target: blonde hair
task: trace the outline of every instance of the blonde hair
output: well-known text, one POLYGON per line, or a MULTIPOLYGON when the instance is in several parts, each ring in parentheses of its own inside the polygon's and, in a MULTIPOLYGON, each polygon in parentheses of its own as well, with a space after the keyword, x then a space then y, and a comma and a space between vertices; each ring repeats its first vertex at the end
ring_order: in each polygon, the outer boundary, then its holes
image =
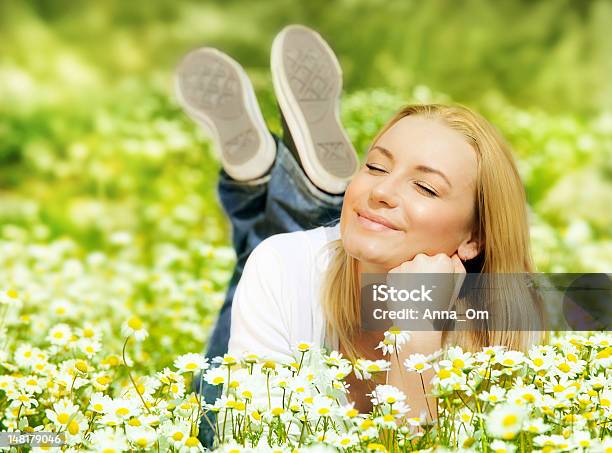
MULTIPOLYGON (((449 127, 461 133, 476 152, 478 165, 474 215, 474 233, 481 246, 480 253, 474 258, 463 263, 468 273, 530 273, 535 271, 530 251, 526 201, 526 195, 509 146, 498 131, 484 118, 466 107, 435 104, 405 106, 386 123, 373 140, 372 145, 391 127, 402 118, 412 115, 417 115, 442 122, 449 127)), ((485 346, 502 345, 512 349, 526 351, 531 345, 543 340, 546 335, 536 329, 544 318, 541 299, 533 293, 525 294, 525 288, 500 288, 485 301, 477 301, 481 305, 495 305, 496 321, 485 331, 481 329, 469 329, 453 332, 446 331, 442 333, 442 344, 456 344, 467 350, 476 351, 485 346), (506 330, 507 326, 516 325, 517 319, 526 330, 517 331, 506 330), (524 300, 532 300, 534 304, 525 304, 524 300), (527 326, 524 321, 535 323, 527 326)), ((328 331, 335 333, 351 359, 359 357, 353 342, 360 331, 361 323, 358 260, 347 254, 340 239, 330 243, 332 256, 322 288, 322 299, 328 331)))

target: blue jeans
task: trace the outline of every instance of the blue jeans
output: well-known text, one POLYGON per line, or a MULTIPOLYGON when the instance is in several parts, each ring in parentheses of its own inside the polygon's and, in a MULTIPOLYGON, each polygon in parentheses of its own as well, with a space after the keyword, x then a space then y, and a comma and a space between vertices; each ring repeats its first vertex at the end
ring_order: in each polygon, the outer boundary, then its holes
MULTIPOLYGON (((331 195, 317 188, 308 178, 290 151, 280 139, 275 136, 277 151, 276 159, 268 175, 248 184, 231 179, 224 170, 221 170, 218 186, 218 192, 221 203, 232 224, 232 240, 237 258, 236 264, 219 317, 208 342, 206 357, 210 359, 227 353, 230 333, 231 317, 231 309, 234 293, 249 255, 260 242, 271 235, 333 225, 339 221, 344 195, 331 195)), ((199 437, 204 446, 211 447, 214 440, 214 432, 211 427, 216 425, 214 415, 210 411, 202 417, 199 437)), ((202 381, 202 394, 207 403, 214 403, 221 391, 221 386, 213 386, 202 381)), ((200 380, 196 378, 195 391, 199 390, 200 380)))

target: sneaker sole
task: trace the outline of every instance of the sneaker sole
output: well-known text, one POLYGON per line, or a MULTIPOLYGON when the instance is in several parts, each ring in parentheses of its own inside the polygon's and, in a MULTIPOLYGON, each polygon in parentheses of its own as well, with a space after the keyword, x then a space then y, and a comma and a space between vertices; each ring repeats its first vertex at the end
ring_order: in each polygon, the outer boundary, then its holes
POLYGON ((291 25, 282 30, 275 39, 272 46, 271 65, 273 82, 278 102, 291 134, 306 174, 316 186, 329 193, 343 193, 350 180, 358 169, 359 163, 354 149, 341 124, 339 112, 339 102, 342 86, 342 72, 335 54, 319 34, 303 26, 291 25))
POLYGON ((276 155, 276 146, 273 138, 268 130, 258 105, 253 87, 247 75, 240 65, 224 53, 212 48, 201 48, 188 53, 177 66, 175 81, 175 91, 179 103, 191 118, 210 133, 217 149, 221 150, 219 157, 225 170, 233 179, 246 181, 258 178, 265 174, 272 165, 276 155))

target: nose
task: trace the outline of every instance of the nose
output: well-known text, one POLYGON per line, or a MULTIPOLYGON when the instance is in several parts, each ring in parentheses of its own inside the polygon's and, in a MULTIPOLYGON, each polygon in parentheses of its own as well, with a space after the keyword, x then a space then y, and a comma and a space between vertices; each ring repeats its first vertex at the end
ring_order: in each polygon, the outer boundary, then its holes
POLYGON ((377 203, 381 203, 391 208, 398 206, 398 196, 397 192, 398 182, 389 176, 382 178, 371 188, 370 195, 370 200, 377 203))

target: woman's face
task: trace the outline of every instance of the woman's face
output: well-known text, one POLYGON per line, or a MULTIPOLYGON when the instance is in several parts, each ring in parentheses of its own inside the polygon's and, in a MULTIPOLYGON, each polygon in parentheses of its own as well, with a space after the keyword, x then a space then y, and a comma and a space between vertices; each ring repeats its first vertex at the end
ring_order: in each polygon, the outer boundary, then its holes
POLYGON ((467 259, 473 258, 477 252, 471 237, 477 169, 476 153, 460 133, 438 121, 419 116, 412 115, 402 118, 386 131, 370 149, 365 163, 348 186, 345 194, 340 223, 342 242, 347 253, 359 260, 363 271, 385 272, 413 258, 419 253, 430 255, 444 253, 450 256, 459 251, 460 258, 467 259))

